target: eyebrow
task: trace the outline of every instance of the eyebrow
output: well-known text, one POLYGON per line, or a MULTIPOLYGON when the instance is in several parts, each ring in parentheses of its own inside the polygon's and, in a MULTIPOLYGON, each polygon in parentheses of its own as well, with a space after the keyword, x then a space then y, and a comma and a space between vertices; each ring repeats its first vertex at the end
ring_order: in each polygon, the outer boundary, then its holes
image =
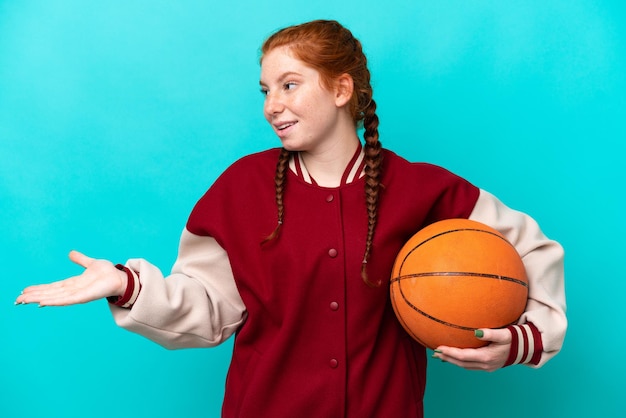
MULTIPOLYGON (((287 71, 279 76, 278 78, 278 82, 280 82, 286 79, 287 78, 294 76, 302 77, 302 74, 297 72, 291 71, 287 71)), ((259 80, 259 84, 262 86, 263 86, 267 85, 261 80, 259 80)))

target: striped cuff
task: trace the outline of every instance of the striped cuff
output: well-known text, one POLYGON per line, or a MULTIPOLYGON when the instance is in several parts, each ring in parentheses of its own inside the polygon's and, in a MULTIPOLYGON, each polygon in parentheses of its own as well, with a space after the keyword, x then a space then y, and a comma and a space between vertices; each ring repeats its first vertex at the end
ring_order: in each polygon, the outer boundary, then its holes
POLYGON ((519 325, 513 325, 506 327, 511 333, 512 339, 510 352, 504 367, 516 364, 531 364, 536 365, 539 363, 543 349, 541 334, 534 324, 530 323, 519 325))
POLYGON ((115 267, 119 270, 124 271, 127 276, 127 286, 124 295, 115 297, 116 296, 107 297, 108 302, 116 306, 124 308, 131 308, 138 296, 141 289, 141 284, 138 273, 118 263, 115 267))

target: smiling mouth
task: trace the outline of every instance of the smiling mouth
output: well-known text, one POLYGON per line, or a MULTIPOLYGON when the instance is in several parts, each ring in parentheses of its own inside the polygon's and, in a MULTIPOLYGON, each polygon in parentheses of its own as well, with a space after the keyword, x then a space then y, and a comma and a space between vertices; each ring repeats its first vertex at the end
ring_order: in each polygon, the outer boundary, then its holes
POLYGON ((284 123, 276 125, 275 124, 275 128, 279 131, 283 131, 288 128, 295 125, 298 122, 287 122, 289 123, 284 123))

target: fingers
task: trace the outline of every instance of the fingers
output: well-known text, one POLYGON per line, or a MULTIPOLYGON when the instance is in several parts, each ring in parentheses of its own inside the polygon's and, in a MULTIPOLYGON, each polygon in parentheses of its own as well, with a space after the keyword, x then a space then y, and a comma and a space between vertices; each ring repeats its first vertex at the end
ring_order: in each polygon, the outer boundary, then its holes
POLYGON ((463 349, 443 346, 436 349, 432 357, 443 361, 470 370, 475 370, 492 371, 490 361, 488 354, 479 349, 467 348, 463 349))
POLYGON ((479 340, 484 341, 497 343, 502 344, 510 343, 512 338, 511 337, 511 333, 506 329, 479 329, 475 331, 475 335, 479 340))
MULTIPOLYGON (((92 295, 88 288, 92 285, 97 277, 94 273, 89 273, 89 270, 85 270, 83 274, 66 279, 51 283, 31 286, 24 289, 15 301, 15 305, 22 304, 37 303, 41 306, 61 306, 87 302, 92 295)), ((90 266, 94 264, 95 259, 89 257, 78 251, 70 251, 69 256, 70 260, 86 269, 90 266)))
POLYGON ((70 251, 69 256, 70 260, 79 265, 85 268, 89 268, 87 267, 95 260, 92 258, 87 256, 82 253, 75 250, 71 250, 73 251, 70 251))
POLYGON ((42 306, 59 306, 77 303, 73 297, 77 290, 71 284, 76 280, 73 278, 68 279, 52 283, 26 287, 17 299, 16 298, 15 304, 25 304, 36 303, 42 306))
POLYGON ((442 346, 437 348, 432 357, 471 370, 493 371, 502 367, 507 357, 510 350, 511 338, 510 332, 505 329, 481 329, 474 331, 477 338, 488 343, 487 345, 479 348, 461 348, 442 346))

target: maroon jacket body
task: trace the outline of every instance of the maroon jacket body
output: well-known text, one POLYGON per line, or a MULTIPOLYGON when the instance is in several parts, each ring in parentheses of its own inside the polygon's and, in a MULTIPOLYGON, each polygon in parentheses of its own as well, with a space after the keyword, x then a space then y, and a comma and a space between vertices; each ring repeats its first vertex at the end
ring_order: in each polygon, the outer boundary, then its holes
POLYGON ((438 220, 469 216, 479 195, 477 187, 441 168, 432 165, 410 163, 388 151, 384 151, 382 185, 373 251, 367 266, 371 281, 382 280, 382 286, 373 288, 364 283, 360 274, 367 232, 367 217, 363 177, 336 188, 324 188, 308 183, 288 169, 285 193, 285 216, 280 235, 273 241, 260 245, 276 226, 277 213, 273 180, 279 150, 271 150, 244 158, 231 166, 196 204, 186 227, 193 235, 213 237, 228 254, 237 288, 247 309, 247 318, 236 334, 232 361, 227 378, 223 413, 225 417, 401 417, 421 417, 426 375, 426 350, 410 338, 395 318, 389 299, 388 283, 395 256, 407 239, 425 225, 438 220))

